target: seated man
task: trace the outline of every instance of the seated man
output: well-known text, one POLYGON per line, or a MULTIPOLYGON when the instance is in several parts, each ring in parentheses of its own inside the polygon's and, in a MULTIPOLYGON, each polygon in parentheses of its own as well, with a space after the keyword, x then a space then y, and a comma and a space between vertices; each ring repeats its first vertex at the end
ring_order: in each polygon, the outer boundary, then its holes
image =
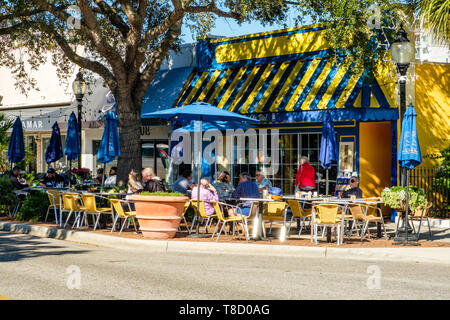
POLYGON ((270 190, 268 189, 272 187, 272 184, 269 179, 267 179, 261 170, 257 170, 255 175, 256 181, 256 183, 260 192, 261 192, 264 190, 270 190))
POLYGON ((154 176, 154 173, 152 168, 146 168, 142 170, 142 177, 144 185, 142 191, 153 192, 165 192, 166 190, 164 185, 162 181, 158 178, 154 176))
POLYGON ((350 190, 349 188, 348 190, 339 192, 339 197, 342 198, 349 198, 353 195, 357 197, 355 198, 363 198, 363 193, 361 189, 359 187, 359 181, 357 177, 351 177, 349 181, 350 190))
MULTIPOLYGON (((238 186, 232 194, 232 198, 260 198, 261 196, 260 192, 259 192, 257 184, 251 180, 251 178, 248 173, 244 172, 239 175, 240 180, 238 186)), ((250 201, 244 201, 241 206, 242 208, 242 214, 248 216, 250 215, 250 211, 252 202, 250 201)), ((235 216, 238 212, 234 209, 229 209, 228 212, 229 216, 235 216)))
POLYGON ((75 185, 77 184, 77 180, 75 175, 71 173, 71 172, 70 168, 65 168, 64 170, 64 174, 62 174, 62 175, 64 179, 64 185, 67 186, 70 184, 71 185, 75 185))
POLYGON ((51 168, 50 167, 47 171, 47 175, 40 181, 40 184, 45 187, 55 187, 60 183, 64 183, 64 177, 56 173, 55 169, 51 168))
POLYGON ((11 182, 14 187, 15 188, 19 190, 29 187, 29 186, 25 180, 25 179, 20 178, 21 169, 17 166, 15 166, 12 171, 9 177, 11 182))
POLYGON ((189 191, 193 188, 192 181, 192 171, 190 170, 185 170, 182 174, 175 182, 172 187, 172 191, 182 193, 184 194, 188 194, 188 190, 189 191))

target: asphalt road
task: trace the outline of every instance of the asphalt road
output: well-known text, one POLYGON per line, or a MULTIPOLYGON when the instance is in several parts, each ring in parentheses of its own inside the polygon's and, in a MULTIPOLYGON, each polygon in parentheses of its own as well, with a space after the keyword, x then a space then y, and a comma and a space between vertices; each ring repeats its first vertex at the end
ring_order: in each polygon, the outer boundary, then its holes
POLYGON ((450 299, 450 267, 445 264, 380 262, 322 258, 305 258, 204 254, 145 253, 119 250, 0 232, 0 297, 15 299, 393 299, 450 299))

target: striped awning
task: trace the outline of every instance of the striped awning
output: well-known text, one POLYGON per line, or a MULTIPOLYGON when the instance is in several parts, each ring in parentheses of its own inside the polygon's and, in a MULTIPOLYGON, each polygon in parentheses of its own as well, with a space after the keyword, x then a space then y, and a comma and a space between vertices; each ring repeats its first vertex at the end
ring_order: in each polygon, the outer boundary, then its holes
POLYGON ((202 101, 212 104, 225 109, 243 114, 253 113, 282 112, 343 108, 347 107, 354 108, 368 107, 373 108, 389 108, 396 105, 392 99, 395 80, 382 82, 373 75, 352 73, 350 66, 342 61, 332 61, 325 59, 306 60, 289 61, 281 63, 263 64, 254 66, 223 69, 201 72, 193 70, 176 103, 179 106, 202 101))
POLYGON ((252 35, 247 38, 241 37, 235 40, 225 39, 205 40, 198 45, 198 67, 191 73, 174 106, 180 106, 195 102, 207 102, 221 108, 243 114, 286 113, 338 109, 358 110, 362 108, 372 108, 380 111, 365 113, 370 114, 382 113, 387 108, 397 109, 395 101, 395 78, 391 76, 392 71, 380 63, 373 72, 366 70, 359 73, 352 72, 352 66, 345 57, 330 58, 324 44, 314 47, 308 46, 279 52, 277 48, 293 39, 301 37, 299 44, 304 46, 305 40, 317 44, 322 37, 320 28, 299 28, 262 36, 252 35), (274 47, 274 41, 278 41, 274 47))

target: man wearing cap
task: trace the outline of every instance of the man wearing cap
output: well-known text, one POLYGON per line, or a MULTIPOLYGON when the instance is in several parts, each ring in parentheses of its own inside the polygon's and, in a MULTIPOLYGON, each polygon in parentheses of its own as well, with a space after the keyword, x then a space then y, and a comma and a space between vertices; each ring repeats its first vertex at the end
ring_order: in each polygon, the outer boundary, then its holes
POLYGON ((40 182, 41 185, 45 187, 55 187, 60 183, 64 183, 65 178, 56 173, 55 169, 51 168, 50 167, 47 171, 47 175, 42 178, 40 182))

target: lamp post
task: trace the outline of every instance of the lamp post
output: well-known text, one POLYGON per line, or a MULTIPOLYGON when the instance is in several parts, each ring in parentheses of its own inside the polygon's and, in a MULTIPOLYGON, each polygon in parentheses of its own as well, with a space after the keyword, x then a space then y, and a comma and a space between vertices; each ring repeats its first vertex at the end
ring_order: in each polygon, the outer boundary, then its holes
MULTIPOLYGON (((400 25, 400 29, 398 31, 396 35, 396 40, 392 43, 391 48, 391 56, 397 67, 397 71, 399 72, 400 76, 399 80, 400 88, 400 125, 403 118, 403 116, 406 110, 406 74, 411 62, 414 58, 414 50, 413 46, 408 39, 407 32, 403 29, 403 25, 400 25)), ((406 185, 406 169, 403 167, 400 175, 401 181, 401 185, 404 186, 406 185)))
MULTIPOLYGON (((414 47, 408 39, 407 32, 403 29, 403 25, 400 25, 400 28, 397 32, 395 41, 391 44, 391 57, 396 64, 397 70, 400 75, 399 79, 400 91, 400 128, 402 131, 401 125, 404 114, 406 110, 406 74, 411 62, 414 61, 414 47)), ((409 231, 411 228, 407 220, 408 216, 407 212, 404 212, 405 216, 401 227, 400 227, 394 240, 396 242, 408 241, 409 237, 409 231)), ((407 169, 402 167, 400 174, 400 178, 401 186, 407 186, 407 169)))
MULTIPOLYGON (((81 123, 82 113, 82 101, 87 88, 86 82, 84 80, 81 72, 82 71, 78 72, 76 78, 73 83, 72 86, 73 91, 77 101, 78 117, 78 126, 80 142, 80 149, 82 153, 81 142, 82 141, 81 134, 82 130, 81 129, 82 121, 81 123)), ((78 168, 80 169, 81 167, 81 153, 78 159, 78 168)))

